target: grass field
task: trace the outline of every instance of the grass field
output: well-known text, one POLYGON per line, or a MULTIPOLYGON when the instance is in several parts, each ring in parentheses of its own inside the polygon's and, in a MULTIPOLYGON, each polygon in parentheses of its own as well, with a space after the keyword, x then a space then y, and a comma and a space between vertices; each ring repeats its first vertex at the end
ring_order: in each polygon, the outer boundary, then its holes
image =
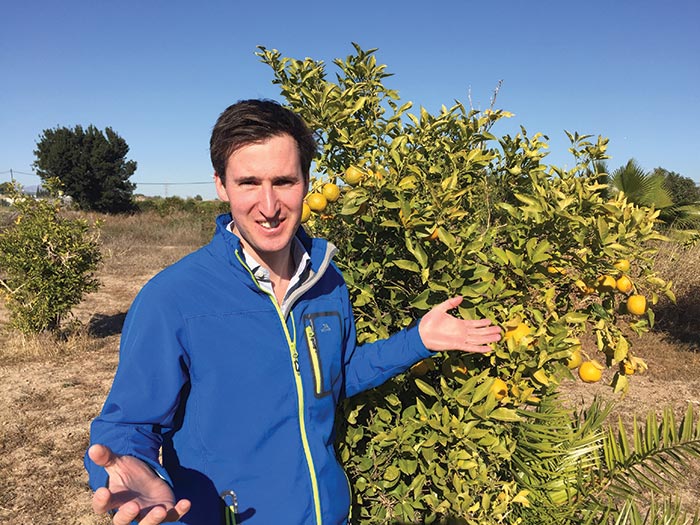
MULTIPOLYGON (((99 275, 103 285, 75 310, 75 317, 82 325, 63 340, 57 341, 49 337, 23 337, 7 330, 0 331, 0 524, 104 524, 108 520, 93 515, 90 509, 90 495, 81 459, 87 444, 89 423, 99 411, 109 388, 118 359, 117 352, 122 322, 133 297, 144 283, 159 270, 208 241, 213 228, 211 218, 178 213, 163 218, 154 212, 124 217, 103 217, 102 237, 104 260, 99 275)), ((635 415, 644 416, 650 409, 658 412, 670 405, 680 416, 688 403, 700 408, 700 246, 683 250, 670 243, 659 252, 657 267, 660 274, 676 283, 677 306, 664 301, 656 306, 657 327, 652 333, 633 338, 634 351, 646 360, 651 370, 644 375, 634 377, 629 395, 619 401, 615 411, 628 425, 635 415)), ((571 405, 587 404, 593 396, 616 397, 605 384, 590 385, 568 380, 561 390, 571 405)), ((675 487, 691 510, 700 500, 700 467, 689 462, 687 483, 675 487)), ((7 315, 0 305, 0 325, 6 325, 7 315)))

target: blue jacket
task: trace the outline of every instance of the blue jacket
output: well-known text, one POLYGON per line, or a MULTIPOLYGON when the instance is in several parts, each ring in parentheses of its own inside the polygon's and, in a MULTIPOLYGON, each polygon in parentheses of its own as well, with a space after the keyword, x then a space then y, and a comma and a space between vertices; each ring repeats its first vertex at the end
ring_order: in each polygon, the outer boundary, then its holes
MULTIPOLYGON (((238 238, 226 230, 231 215, 217 217, 217 230, 210 243, 154 276, 139 293, 128 312, 121 339, 120 360, 113 384, 100 415, 91 424, 91 443, 105 444, 118 453, 134 455, 148 463, 172 485, 176 498, 191 499, 192 507, 181 523, 204 525, 224 524, 221 492, 232 489, 238 497, 237 523, 246 525, 297 524, 333 525, 346 523, 350 505, 349 483, 334 451, 334 420, 339 400, 376 386, 432 353, 422 344, 416 325, 387 339, 357 347, 353 315, 344 279, 330 259, 335 249, 323 239, 310 239, 301 228, 297 235, 311 257, 311 275, 295 293, 290 312, 285 316, 274 299, 259 287, 245 263, 238 238), (162 446, 162 465, 157 461, 162 446)), ((93 490, 106 484, 106 472, 85 457, 93 490)))

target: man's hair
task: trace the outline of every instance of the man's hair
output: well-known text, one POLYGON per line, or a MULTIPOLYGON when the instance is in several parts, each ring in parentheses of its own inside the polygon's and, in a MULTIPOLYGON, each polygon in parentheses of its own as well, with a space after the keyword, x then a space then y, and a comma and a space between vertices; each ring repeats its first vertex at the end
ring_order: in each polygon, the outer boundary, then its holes
POLYGON ((213 129, 210 141, 210 154, 212 165, 224 185, 227 160, 234 152, 244 146, 264 141, 272 137, 289 134, 297 143, 301 169, 308 180, 311 162, 316 151, 316 142, 312 132, 302 118, 276 101, 264 99, 241 100, 228 107, 219 117, 213 129))

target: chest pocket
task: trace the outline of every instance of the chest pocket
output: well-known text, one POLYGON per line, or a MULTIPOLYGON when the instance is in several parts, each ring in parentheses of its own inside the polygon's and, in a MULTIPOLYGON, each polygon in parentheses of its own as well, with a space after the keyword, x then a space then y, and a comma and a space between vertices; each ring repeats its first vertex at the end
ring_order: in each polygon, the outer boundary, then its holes
POLYGON ((314 379, 314 393, 316 397, 322 397, 332 393, 333 385, 340 376, 342 345, 343 338, 341 317, 339 312, 333 311, 306 314, 303 316, 304 332, 314 379))

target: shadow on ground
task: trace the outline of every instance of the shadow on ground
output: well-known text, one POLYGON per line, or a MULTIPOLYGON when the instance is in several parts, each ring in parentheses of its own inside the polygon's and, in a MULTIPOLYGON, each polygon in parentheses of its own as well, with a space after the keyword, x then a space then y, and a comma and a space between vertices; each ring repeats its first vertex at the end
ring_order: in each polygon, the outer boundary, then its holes
POLYGON ((676 305, 666 301, 654 307, 654 312, 656 317, 655 328, 658 331, 663 331, 676 341, 690 345, 694 351, 700 351, 700 287, 694 287, 689 293, 685 293, 678 299, 676 305))
POLYGON ((91 317, 88 326, 89 335, 99 338, 103 338, 115 335, 120 334, 123 326, 126 315, 126 312, 122 312, 117 314, 112 315, 96 314, 91 317))

